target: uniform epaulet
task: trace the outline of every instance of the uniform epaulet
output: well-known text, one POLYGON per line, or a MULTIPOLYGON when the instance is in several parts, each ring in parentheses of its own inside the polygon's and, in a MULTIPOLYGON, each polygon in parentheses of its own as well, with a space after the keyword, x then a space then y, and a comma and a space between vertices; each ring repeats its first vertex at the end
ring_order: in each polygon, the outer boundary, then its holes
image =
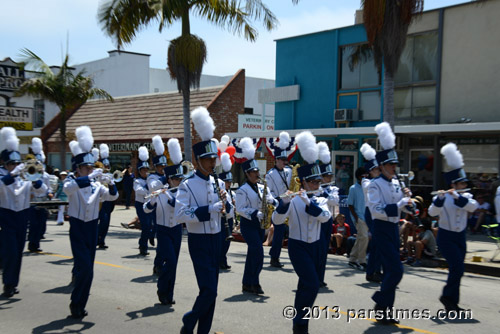
POLYGON ((183 181, 181 183, 185 181, 186 180, 193 178, 194 178, 195 174, 194 173, 192 174, 187 178, 183 179, 183 181))

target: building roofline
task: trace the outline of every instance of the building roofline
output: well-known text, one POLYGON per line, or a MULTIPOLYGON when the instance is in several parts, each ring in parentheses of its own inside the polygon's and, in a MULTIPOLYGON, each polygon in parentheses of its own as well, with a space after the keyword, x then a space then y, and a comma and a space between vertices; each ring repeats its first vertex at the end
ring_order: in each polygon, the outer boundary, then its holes
POLYGON ((107 50, 108 54, 117 53, 123 53, 137 55, 150 57, 152 55, 148 54, 135 52, 120 50, 117 49, 108 51, 107 50))

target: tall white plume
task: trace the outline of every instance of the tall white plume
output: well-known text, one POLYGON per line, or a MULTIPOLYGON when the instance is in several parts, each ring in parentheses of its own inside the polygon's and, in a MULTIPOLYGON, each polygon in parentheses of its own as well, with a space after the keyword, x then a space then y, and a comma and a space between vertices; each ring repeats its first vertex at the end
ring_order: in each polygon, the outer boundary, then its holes
POLYGON ((78 141, 74 140, 72 140, 69 144, 70 149, 74 157, 75 156, 76 156, 82 153, 84 153, 79 145, 78 141))
POLYGON ((14 128, 10 127, 5 127, 0 130, 0 134, 4 148, 10 151, 18 151, 19 143, 19 139, 17 138, 16 131, 14 128))
POLYGON ((35 155, 40 154, 41 151, 42 153, 43 148, 41 139, 37 137, 33 137, 35 138, 32 138, 32 143, 31 148, 33 152, 35 155))
POLYGON ((157 157, 158 156, 165 154, 164 153, 165 148, 161 136, 157 135, 152 138, 152 140, 153 146, 157 157))
POLYGON ((76 129, 75 133, 79 144, 82 151, 86 153, 91 151, 94 141, 90 127, 86 126, 81 126, 76 129))
POLYGON ((182 160, 182 156, 181 147, 178 139, 176 138, 170 138, 167 143, 168 151, 173 164, 180 164, 182 160))
POLYGON ((365 160, 370 161, 376 158, 376 151, 367 143, 365 143, 361 146, 360 150, 365 160))
POLYGON ((256 150, 253 144, 253 140, 249 137, 245 137, 241 139, 239 144, 242 150, 242 154, 245 158, 249 160, 254 159, 255 154, 255 150, 256 150))
POLYGON ((306 131, 299 133, 296 137, 296 141, 301 155, 305 161, 309 164, 315 163, 317 159, 318 161, 319 151, 318 147, 316 144, 316 139, 310 131, 306 131))
POLYGON ((193 122, 196 131, 203 141, 211 140, 214 135, 215 126, 213 120, 210 115, 207 109, 203 107, 198 107, 191 112, 191 118, 193 122))
POLYGON ((290 142, 290 137, 288 133, 284 131, 279 134, 279 138, 278 147, 284 150, 289 146, 290 142))
POLYGON ((41 151, 40 154, 40 158, 39 160, 43 163, 45 163, 46 157, 43 151, 41 151))
POLYGON ((139 159, 142 161, 148 161, 149 159, 149 154, 148 149, 144 146, 140 146, 138 150, 139 159))
POLYGON ((324 164, 329 164, 331 160, 331 155, 329 147, 328 147, 327 143, 322 141, 317 144, 318 146, 318 150, 319 160, 324 164))
POLYGON ((103 143, 104 144, 100 144, 99 148, 100 152, 100 155, 102 159, 106 159, 109 158, 109 146, 107 144, 103 143))
POLYGON ((375 127, 375 131, 378 135, 378 138, 383 149, 385 150, 394 148, 395 144, 395 140, 396 138, 388 122, 384 122, 377 124, 375 127))
POLYGON ((455 143, 448 143, 442 147, 440 151, 441 153, 445 158, 447 163, 452 169, 452 170, 460 168, 464 165, 463 161, 463 157, 459 150, 458 149, 455 143))
POLYGON ((231 170, 232 164, 230 157, 231 156, 227 153, 225 152, 221 154, 221 161, 222 167, 224 172, 228 172, 231 170))
POLYGON ((92 148, 92 154, 94 158, 94 161, 98 161, 99 159, 99 153, 100 153, 98 148, 92 148))

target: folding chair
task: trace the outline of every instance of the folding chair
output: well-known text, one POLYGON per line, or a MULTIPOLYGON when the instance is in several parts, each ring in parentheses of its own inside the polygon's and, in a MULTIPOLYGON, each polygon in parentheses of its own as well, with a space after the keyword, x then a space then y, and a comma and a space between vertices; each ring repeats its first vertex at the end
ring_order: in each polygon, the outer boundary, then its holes
POLYGON ((490 260, 490 262, 493 262, 496 257, 500 254, 500 238, 496 230, 498 229, 499 224, 491 224, 489 225, 483 225, 486 229, 487 236, 495 241, 496 243, 497 248, 493 256, 490 260))

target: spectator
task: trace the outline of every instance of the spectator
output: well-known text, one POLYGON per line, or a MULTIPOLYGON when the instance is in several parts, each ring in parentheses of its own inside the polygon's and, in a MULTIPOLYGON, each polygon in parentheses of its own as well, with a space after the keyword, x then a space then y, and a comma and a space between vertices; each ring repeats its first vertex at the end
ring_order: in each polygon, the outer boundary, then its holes
POLYGON ((338 255, 342 255, 347 252, 347 240, 351 235, 350 229, 349 225, 345 221, 345 217, 343 214, 339 214, 335 219, 333 226, 332 243, 335 239, 336 251, 338 255))
MULTIPOLYGON (((59 173, 59 177, 57 190, 55 196, 58 200, 62 201, 67 202, 68 200, 66 193, 63 192, 63 185, 65 180, 67 176, 67 171, 63 171, 59 173)), ((64 223, 64 214, 66 210, 66 205, 59 205, 57 219, 57 225, 63 225, 64 223)))
POLYGON ((131 195, 132 193, 135 176, 133 172, 132 173, 132 169, 131 165, 128 165, 126 169, 123 172, 123 187, 125 199, 125 203, 126 209, 130 208, 131 195))
MULTIPOLYGON (((400 220, 401 224, 400 229, 400 236, 402 240, 403 246, 403 254, 405 257, 408 253, 408 240, 411 235, 412 237, 412 241, 416 241, 416 230, 418 225, 419 225, 415 218, 411 213, 407 213, 404 219, 400 220)), ((427 211, 424 206, 422 197, 416 196, 412 200, 416 206, 415 212, 421 220, 427 218, 427 211)))
POLYGON ((481 194, 477 196, 478 207, 472 214, 468 220, 468 223, 471 228, 472 233, 474 234, 480 231, 481 225, 489 224, 493 216, 491 212, 491 205, 486 200, 486 194, 481 194))
POLYGON ((361 184, 361 180, 369 175, 364 167, 360 167, 356 170, 355 174, 357 181, 355 184, 350 187, 347 201, 348 203, 352 219, 357 231, 356 240, 350 253, 349 266, 356 269, 365 270, 366 268, 366 254, 369 240, 368 231, 368 227, 365 221, 365 210, 366 208, 363 190, 361 184))
POLYGON ((422 259, 431 259, 435 257, 437 249, 436 240, 434 234, 432 230, 432 223, 428 219, 424 219, 419 227, 422 231, 417 236, 415 241, 409 243, 409 255, 408 259, 406 263, 410 264, 415 267, 419 267, 422 266, 422 259))

